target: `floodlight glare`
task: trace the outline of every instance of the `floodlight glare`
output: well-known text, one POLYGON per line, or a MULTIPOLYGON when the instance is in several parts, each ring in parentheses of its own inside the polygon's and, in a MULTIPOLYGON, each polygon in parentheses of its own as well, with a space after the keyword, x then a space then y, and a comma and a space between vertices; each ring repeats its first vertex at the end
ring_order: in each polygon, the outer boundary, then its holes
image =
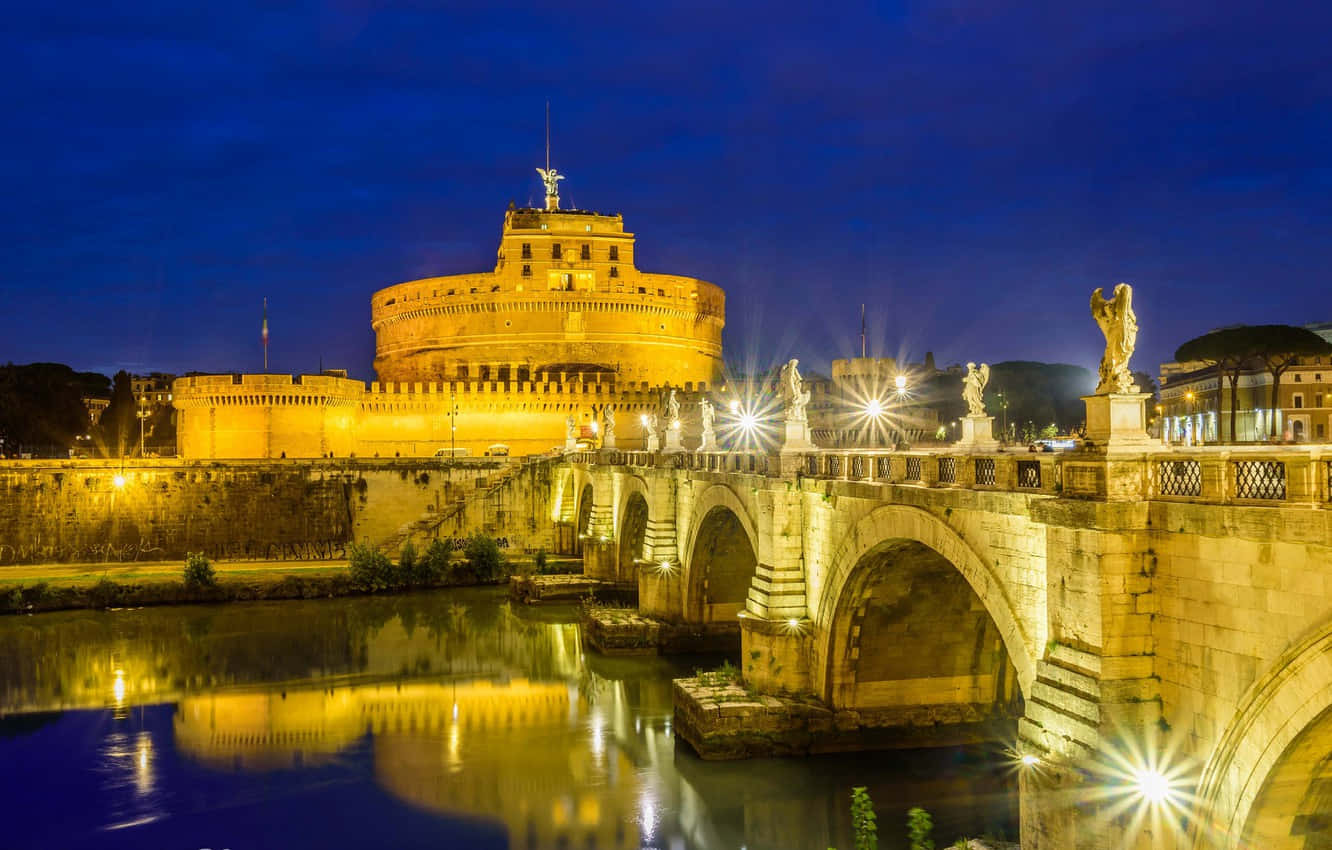
POLYGON ((738 400, 731 400, 729 403, 729 409, 732 414, 735 414, 739 409, 740 404, 738 400))
POLYGON ((1136 790, 1143 798, 1153 803, 1159 803, 1165 801, 1170 795, 1170 782, 1164 775, 1157 770, 1149 768, 1137 772, 1135 776, 1136 790))
POLYGON ((876 418, 882 414, 882 407, 877 398, 868 402, 865 409, 866 413, 869 417, 876 418))
POLYGON ((907 384, 907 378, 903 375, 897 375, 895 379, 895 387, 899 393, 905 391, 907 384))

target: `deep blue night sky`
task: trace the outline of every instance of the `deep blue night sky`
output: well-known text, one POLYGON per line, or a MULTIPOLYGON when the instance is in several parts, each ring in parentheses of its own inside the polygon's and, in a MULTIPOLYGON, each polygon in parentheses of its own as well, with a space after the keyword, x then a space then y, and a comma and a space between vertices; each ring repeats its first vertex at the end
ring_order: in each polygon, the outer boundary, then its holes
POLYGON ((1132 281, 1142 330, 1135 366, 1150 371, 1185 338, 1226 323, 1332 320, 1332 153, 1332 14, 1325 5, 1200 2, 1042 4, 1024 9, 993 2, 878 4, 553 4, 191 3, 11 3, 0 38, 3 204, 3 361, 55 360, 90 369, 257 371, 261 297, 269 296, 273 371, 312 371, 322 362, 370 379, 369 295, 376 288, 416 277, 491 269, 505 205, 539 202, 544 100, 553 106, 553 164, 566 173, 564 205, 621 212, 639 239, 639 267, 703 277, 728 290, 727 349, 737 359, 798 355, 815 365, 858 350, 858 304, 868 304, 874 353, 919 356, 931 348, 940 361, 1025 358, 1095 365, 1103 342, 1086 306, 1092 287, 1132 281))

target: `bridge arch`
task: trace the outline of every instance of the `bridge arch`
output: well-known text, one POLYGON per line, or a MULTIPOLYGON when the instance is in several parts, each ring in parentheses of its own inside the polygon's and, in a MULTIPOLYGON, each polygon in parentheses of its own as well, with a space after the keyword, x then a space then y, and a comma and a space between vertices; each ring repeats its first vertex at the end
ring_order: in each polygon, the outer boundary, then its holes
POLYGON ((1328 620, 1286 652, 1249 688, 1203 770, 1198 790, 1198 817, 1194 826, 1194 847, 1233 850, 1240 847, 1301 848, 1324 845, 1305 842, 1315 833, 1325 842, 1332 832, 1327 823, 1332 814, 1332 620, 1328 620))
POLYGON ((620 496, 615 513, 615 530, 618 549, 618 562, 622 574, 628 574, 643 557, 646 532, 649 515, 648 489, 643 479, 636 476, 626 476, 620 480, 620 496))
MULTIPOLYGON (((923 509, 905 505, 881 505, 858 519, 833 555, 821 577, 811 577, 809 592, 819 602, 812 612, 820 633, 817 669, 824 672, 825 699, 836 706, 835 666, 851 652, 848 617, 871 588, 874 570, 882 571, 884 557, 908 557, 946 582, 943 573, 950 572, 959 575, 991 620, 1015 673, 1022 696, 1029 695, 1040 650, 1033 646, 999 577, 962 537, 940 518, 923 509)), ((959 584, 953 592, 961 593, 959 584)))
POLYGON ((682 578, 685 617, 693 623, 732 619, 744 608, 751 582, 757 569, 759 546, 757 526, 747 505, 729 486, 715 484, 704 490, 695 501, 686 538, 682 578))

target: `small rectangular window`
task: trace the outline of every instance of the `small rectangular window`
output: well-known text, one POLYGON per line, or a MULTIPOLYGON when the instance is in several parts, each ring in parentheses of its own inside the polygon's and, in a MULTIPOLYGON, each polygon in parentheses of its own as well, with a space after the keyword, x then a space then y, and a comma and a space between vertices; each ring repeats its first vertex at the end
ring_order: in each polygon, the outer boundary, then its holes
POLYGON ((580 251, 580 260, 586 261, 591 259, 590 252, 590 244, 586 243, 582 243, 580 251))
POLYGON ((614 262, 618 262, 619 256, 618 246, 614 245, 609 247, 609 260, 614 262))
POLYGON ((522 271, 521 273, 523 277, 531 277, 532 273, 531 266, 525 263, 522 267, 522 271))
POLYGON ((1300 383, 1302 382, 1302 378, 1300 374, 1296 373, 1294 376, 1294 382, 1296 383, 1300 383))
POLYGON ((612 278, 619 278, 618 270, 618 266, 611 266, 610 269, 609 276, 612 278))
POLYGON ((658 288, 657 291, 657 295, 660 296, 664 296, 665 292, 663 288, 658 288))
POLYGON ((1315 407, 1320 409, 1324 407, 1324 395, 1320 393, 1315 395, 1315 407))
POLYGON ((552 258, 557 260, 562 258, 562 249, 560 243, 552 244, 552 258))
POLYGON ((531 247, 530 243, 522 243, 521 250, 521 259, 532 259, 531 247))
POLYGON ((1302 394, 1295 394, 1293 397, 1293 407, 1296 409, 1302 409, 1304 399, 1302 394))
POLYGON ((646 288, 641 286, 636 289, 637 290, 639 294, 646 294, 646 288))

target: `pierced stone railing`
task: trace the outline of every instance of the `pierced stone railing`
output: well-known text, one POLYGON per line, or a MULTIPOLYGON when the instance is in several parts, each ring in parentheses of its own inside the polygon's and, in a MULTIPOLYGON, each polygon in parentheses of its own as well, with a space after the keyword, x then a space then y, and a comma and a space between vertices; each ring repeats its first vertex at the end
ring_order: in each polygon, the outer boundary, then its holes
POLYGON ((1324 447, 1282 447, 1256 446, 1185 450, 1153 455, 1149 460, 1148 497, 1161 500, 1262 505, 1325 504, 1332 499, 1332 451, 1324 447))
POLYGON ((955 447, 919 450, 859 449, 822 449, 778 457, 761 451, 653 453, 642 451, 573 452, 565 457, 572 462, 683 469, 720 473, 736 473, 946 489, 986 490, 1114 500, 1152 500, 1261 506, 1328 505, 1332 500, 1332 449, 1321 445, 1180 448, 1110 458, 1094 452, 1035 453, 1020 451, 974 452, 955 447))

